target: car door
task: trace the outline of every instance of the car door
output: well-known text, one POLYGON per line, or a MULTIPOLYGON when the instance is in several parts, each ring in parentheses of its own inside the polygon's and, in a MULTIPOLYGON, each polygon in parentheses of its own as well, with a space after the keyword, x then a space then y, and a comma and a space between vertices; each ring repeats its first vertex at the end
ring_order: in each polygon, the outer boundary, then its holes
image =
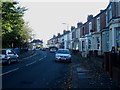
POLYGON ((15 61, 18 57, 18 56, 12 49, 11 51, 14 55, 13 54, 13 58, 15 61))
POLYGON ((15 56, 13 52, 11 51, 13 50, 8 49, 7 52, 8 56, 10 57, 11 61, 15 61, 15 56))

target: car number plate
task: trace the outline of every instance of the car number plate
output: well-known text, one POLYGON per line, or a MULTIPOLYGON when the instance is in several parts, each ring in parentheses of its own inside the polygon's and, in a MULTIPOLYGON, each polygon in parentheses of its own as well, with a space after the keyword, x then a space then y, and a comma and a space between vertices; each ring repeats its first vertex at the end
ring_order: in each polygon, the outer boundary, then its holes
POLYGON ((62 60, 66 60, 66 58, 61 58, 62 60))

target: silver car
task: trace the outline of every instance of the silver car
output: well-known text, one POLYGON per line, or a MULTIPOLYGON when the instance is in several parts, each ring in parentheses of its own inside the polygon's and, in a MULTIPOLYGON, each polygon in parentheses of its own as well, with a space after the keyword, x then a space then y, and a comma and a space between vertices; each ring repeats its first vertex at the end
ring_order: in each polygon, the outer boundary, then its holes
POLYGON ((67 49, 60 49, 56 52, 55 57, 56 58, 55 61, 60 61, 71 62, 71 55, 69 50, 67 49))
POLYGON ((19 56, 11 49, 2 49, 1 51, 0 49, 1 54, 0 52, 0 63, 4 63, 11 64, 11 62, 19 62, 19 58, 18 60, 19 56))
POLYGON ((56 52, 57 51, 56 48, 52 48, 51 47, 50 52, 56 52))

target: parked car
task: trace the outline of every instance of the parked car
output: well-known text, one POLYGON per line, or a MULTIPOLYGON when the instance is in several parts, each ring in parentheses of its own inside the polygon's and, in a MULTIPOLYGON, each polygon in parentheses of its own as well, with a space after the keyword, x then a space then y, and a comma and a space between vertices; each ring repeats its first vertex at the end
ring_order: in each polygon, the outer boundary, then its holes
POLYGON ((57 51, 57 49, 56 48, 52 48, 51 47, 50 52, 54 52, 53 53, 57 51))
POLYGON ((0 55, 0 63, 4 63, 11 64, 11 62, 19 62, 19 56, 11 49, 4 49, 0 50, 0 52, 2 52, 0 55))
POLYGON ((42 48, 42 51, 46 51, 46 48, 42 48))
POLYGON ((67 49, 60 49, 56 52, 55 57, 55 61, 62 61, 71 62, 71 55, 69 50, 67 49))
POLYGON ((51 52, 55 52, 59 49, 55 46, 51 46, 50 48, 49 46, 49 51, 51 52))

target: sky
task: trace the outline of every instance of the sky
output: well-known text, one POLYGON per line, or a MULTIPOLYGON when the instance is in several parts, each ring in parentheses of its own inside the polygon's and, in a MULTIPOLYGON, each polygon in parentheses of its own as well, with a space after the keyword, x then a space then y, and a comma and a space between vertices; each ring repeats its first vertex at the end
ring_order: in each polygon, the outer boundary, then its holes
POLYGON ((42 1, 44 0, 18 0, 20 3, 20 5, 25 7, 29 9, 25 12, 24 18, 26 22, 29 22, 29 26, 33 29, 33 34, 35 34, 34 38, 37 39, 43 40, 45 43, 43 44, 46 44, 47 40, 51 39, 54 36, 52 35, 57 35, 57 33, 61 33, 62 34, 64 29, 66 30, 68 25, 69 29, 70 29, 71 26, 76 26, 78 22, 86 22, 87 18, 87 16, 92 14, 93 16, 97 15, 100 11, 101 10, 103 10, 108 6, 109 2, 108 0, 89 0, 89 3, 88 0, 69 0, 49 0, 49 2, 46 0, 42 1), (65 23, 67 24, 62 24, 65 23))

